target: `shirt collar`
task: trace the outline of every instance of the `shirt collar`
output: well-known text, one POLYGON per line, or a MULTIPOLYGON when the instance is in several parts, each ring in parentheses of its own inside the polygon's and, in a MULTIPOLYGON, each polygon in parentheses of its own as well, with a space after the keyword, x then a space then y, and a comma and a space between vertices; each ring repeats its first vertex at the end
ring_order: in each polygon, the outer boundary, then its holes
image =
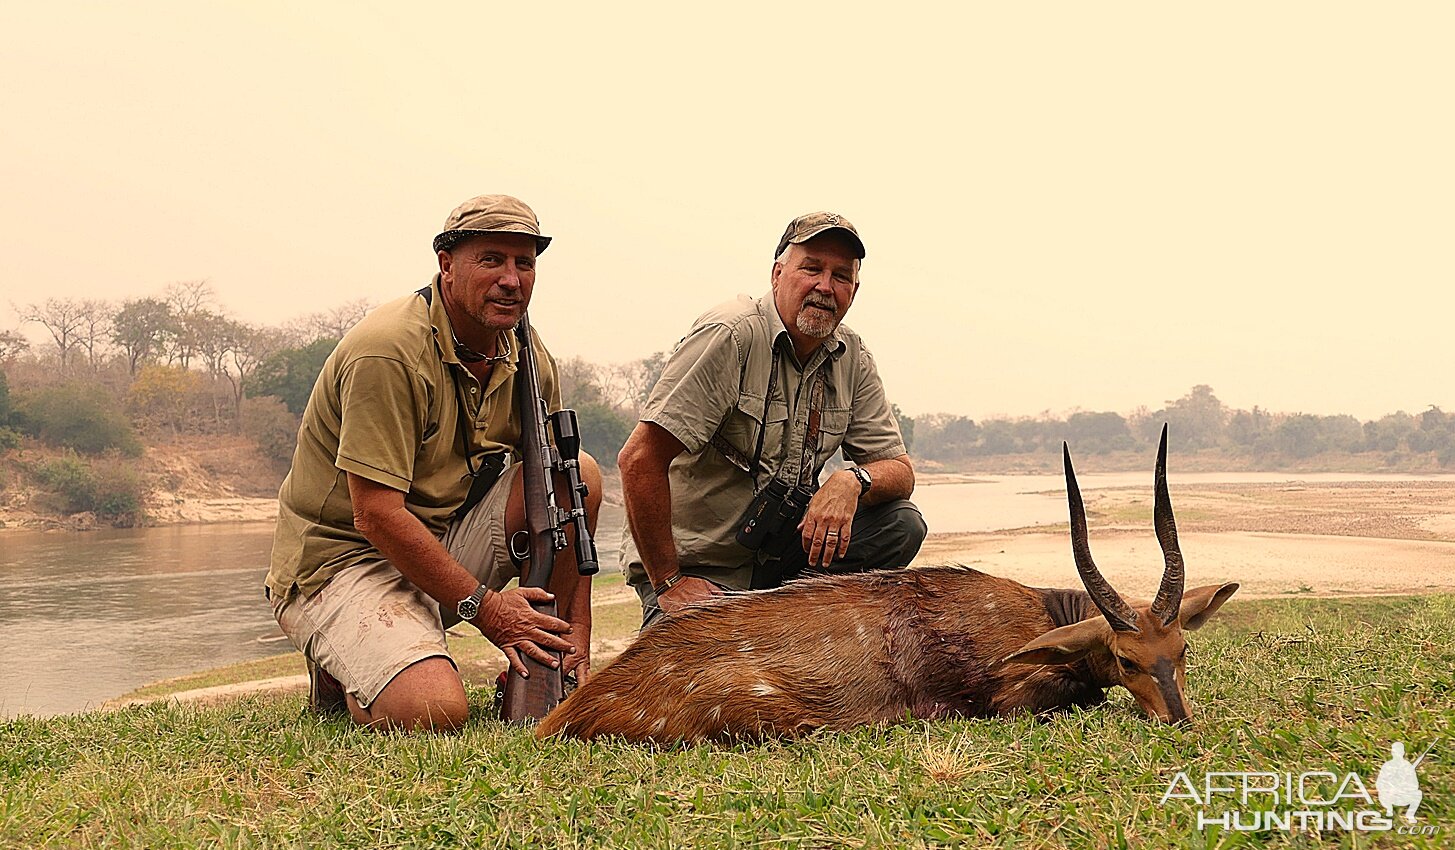
MULTIPOLYGON (((465 364, 457 356, 454 349, 454 337, 441 289, 441 275, 436 273, 430 283, 431 296, 428 309, 429 317, 437 352, 443 362, 465 368, 465 364)), ((510 356, 496 365, 505 366, 504 375, 517 371, 519 353, 513 332, 503 330, 500 334, 511 334, 505 341, 510 347, 510 356)))

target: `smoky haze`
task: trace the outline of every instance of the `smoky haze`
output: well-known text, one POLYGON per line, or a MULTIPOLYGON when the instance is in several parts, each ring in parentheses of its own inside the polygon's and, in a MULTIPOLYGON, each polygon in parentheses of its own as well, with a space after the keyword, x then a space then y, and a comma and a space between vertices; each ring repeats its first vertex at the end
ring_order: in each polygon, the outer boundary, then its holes
POLYGON ((511 192, 531 203, 555 241, 541 263, 532 316, 557 356, 618 363, 670 347, 702 309, 735 294, 766 292, 773 244, 793 214, 828 208, 853 219, 868 245, 862 287, 847 320, 875 351, 891 397, 908 413, 1019 414, 1154 406, 1208 383, 1230 407, 1351 413, 1362 418, 1455 403, 1448 379, 1455 225, 1455 54, 1448 49, 1455 11, 1449 4, 1225 3, 1195 8, 1157 3, 970 6, 948 11, 850 13, 845 6, 658 6, 649 10, 461 4, 404 10, 382 3, 10 4, 0 14, 0 182, 0 330, 16 327, 15 305, 50 296, 129 298, 160 294, 168 283, 204 278, 239 319, 270 324, 364 297, 378 303, 421 286, 434 267, 428 243, 453 205, 477 192, 511 192))

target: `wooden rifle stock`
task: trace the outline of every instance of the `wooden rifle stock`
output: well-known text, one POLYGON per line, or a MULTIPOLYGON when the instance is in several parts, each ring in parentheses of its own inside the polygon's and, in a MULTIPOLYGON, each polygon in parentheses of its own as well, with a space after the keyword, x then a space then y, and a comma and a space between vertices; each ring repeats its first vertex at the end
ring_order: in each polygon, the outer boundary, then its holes
MULTIPOLYGON (((545 402, 540 393, 538 369, 527 315, 523 315, 515 330, 519 349, 518 370, 515 380, 515 404, 521 420, 522 475, 529 547, 529 570, 520 583, 522 587, 549 587, 559 542, 564 546, 564 532, 559 528, 553 478, 555 450, 547 439, 545 402)), ((543 717, 563 699, 563 674, 559 666, 553 669, 519 652, 520 657, 529 672, 529 678, 521 677, 512 667, 507 673, 502 716, 507 722, 518 723, 543 717)), ((558 616, 556 602, 532 603, 534 609, 553 617, 558 616)), ((559 665, 562 653, 552 652, 559 665)))

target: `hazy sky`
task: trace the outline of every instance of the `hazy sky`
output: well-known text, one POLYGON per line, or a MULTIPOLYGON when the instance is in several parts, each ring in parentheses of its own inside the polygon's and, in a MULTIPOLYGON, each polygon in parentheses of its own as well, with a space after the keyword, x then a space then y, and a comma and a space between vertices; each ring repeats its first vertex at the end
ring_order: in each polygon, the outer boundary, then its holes
POLYGON ((1455 5, 1447 3, 1034 3, 930 5, 686 4, 505 4, 250 3, 4 3, 0 18, 0 330, 17 325, 11 305, 56 296, 125 298, 160 293, 169 282, 206 278, 235 316, 269 324, 362 297, 381 302, 422 285, 435 268, 429 242, 454 204, 479 192, 511 192, 531 203, 556 241, 541 262, 532 317, 556 355, 620 362, 672 346, 702 309, 741 292, 766 292, 774 243, 792 215, 827 208, 852 218, 868 245, 862 287, 847 319, 877 355, 890 395, 909 413, 1026 414, 1155 406, 1206 382, 1231 406, 1370 416, 1434 404, 1455 410, 1448 327, 1455 303, 1455 5))

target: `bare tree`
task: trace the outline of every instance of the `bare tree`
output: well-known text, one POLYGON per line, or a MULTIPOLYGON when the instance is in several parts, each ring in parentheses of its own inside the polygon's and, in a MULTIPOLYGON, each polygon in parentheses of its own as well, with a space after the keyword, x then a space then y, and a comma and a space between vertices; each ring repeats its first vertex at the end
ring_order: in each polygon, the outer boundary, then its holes
POLYGON ((102 299, 85 299, 81 302, 81 323, 77 333, 78 346, 86 351, 88 364, 94 372, 99 366, 99 355, 103 354, 111 337, 112 326, 113 306, 109 301, 102 299))
POLYGON ((12 305, 23 321, 39 323, 49 332, 58 349, 62 373, 67 370, 71 352, 78 344, 80 331, 84 324, 84 302, 71 298, 49 298, 41 303, 33 303, 22 306, 12 305))
MULTIPOLYGON (((226 380, 233 388, 234 412, 240 413, 236 398, 238 385, 230 371, 233 351, 240 343, 244 328, 241 324, 223 315, 203 309, 192 315, 188 323, 194 335, 196 353, 202 357, 209 376, 213 378, 213 387, 220 380, 226 380)), ((213 392, 214 424, 221 425, 221 406, 213 392)))
POLYGON ((580 357, 572 357, 557 361, 557 373, 562 401, 567 407, 577 407, 587 404, 605 402, 600 381, 601 368, 580 357))
POLYGON ((319 338, 327 338, 340 339, 374 307, 370 299, 360 298, 315 315, 315 320, 319 338))
POLYGON ((306 314, 295 318, 285 323, 284 328, 292 344, 300 348, 319 339, 328 339, 339 340, 374 307, 370 300, 361 298, 327 310, 306 314))
POLYGON ((649 356, 611 367, 612 376, 609 382, 611 388, 608 393, 613 408, 636 419, 665 365, 667 352, 659 352, 649 356))
POLYGON ((209 375, 215 378, 222 378, 227 372, 231 353, 237 342, 240 331, 240 325, 226 316, 208 311, 202 311, 193 315, 191 321, 196 339, 194 347, 196 354, 200 356, 209 375))
POLYGON ((171 306, 176 317, 176 325, 170 339, 168 363, 177 362, 182 368, 189 368, 191 358, 197 351, 201 336, 209 320, 205 316, 214 314, 215 294, 206 279, 173 283, 166 288, 166 300, 171 306))
POLYGON ((8 362, 28 349, 31 343, 16 331, 0 331, 0 363, 8 362))
POLYGON ((578 357, 568 358, 556 363, 563 400, 568 405, 600 404, 631 420, 636 419, 665 363, 666 353, 662 352, 645 358, 618 364, 595 364, 578 357))
POLYGON ((232 360, 230 367, 226 372, 228 380, 232 383, 235 406, 238 416, 239 427, 241 427, 241 410, 247 387, 262 362, 275 353, 287 346, 287 334, 280 329, 237 323, 237 339, 230 352, 232 360))
POLYGON ((185 315, 209 309, 216 303, 215 294, 208 279, 176 282, 166 288, 165 299, 179 315, 185 315))

